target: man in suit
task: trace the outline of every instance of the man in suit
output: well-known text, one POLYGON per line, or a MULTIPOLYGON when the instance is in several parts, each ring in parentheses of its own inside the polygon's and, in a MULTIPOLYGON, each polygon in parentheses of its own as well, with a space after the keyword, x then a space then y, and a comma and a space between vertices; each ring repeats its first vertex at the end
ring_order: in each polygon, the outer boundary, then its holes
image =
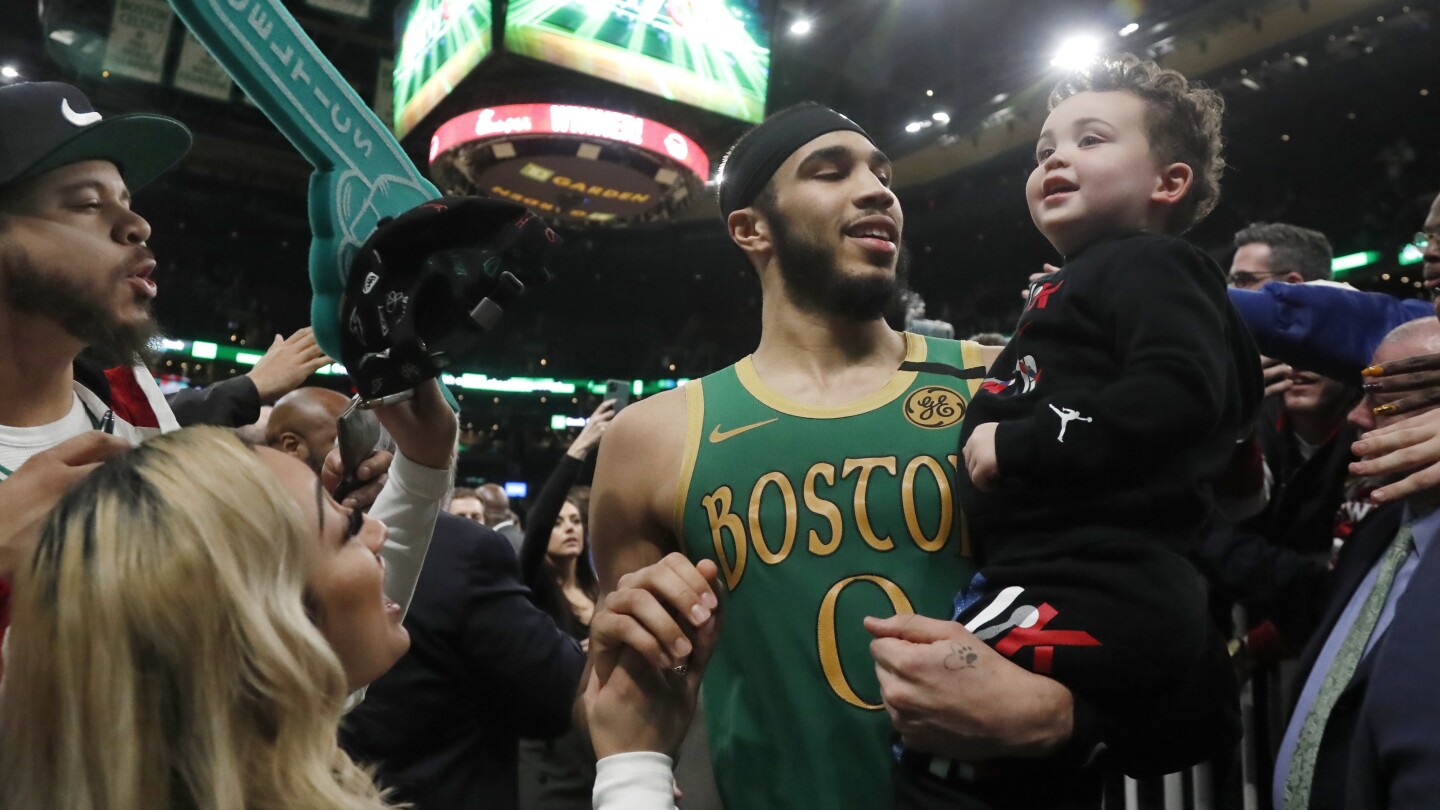
MULTIPOLYGON (((1394 705, 1395 698, 1381 691, 1383 683, 1399 686, 1419 679, 1429 681, 1428 670, 1405 659, 1418 657, 1432 664, 1440 655, 1431 624, 1424 624, 1425 611, 1435 613, 1431 589, 1418 580, 1422 569, 1440 583, 1440 568, 1430 550, 1440 529, 1440 494, 1432 490, 1374 510, 1342 549, 1333 574, 1331 594, 1318 627, 1300 658, 1299 693, 1277 757, 1273 786, 1274 807, 1278 810, 1319 810, 1323 808, 1373 808, 1395 806, 1383 801, 1372 803, 1368 797, 1387 795, 1392 769, 1379 755, 1407 742, 1425 739, 1432 748, 1440 746, 1433 714, 1425 715, 1394 705), (1360 804, 1345 805, 1348 773, 1366 782, 1348 785, 1360 804), (1415 633, 1417 642, 1397 640, 1398 632, 1415 633)), ((1440 321, 1422 318, 1394 329, 1376 350, 1373 361, 1377 366, 1408 356, 1440 352, 1440 321)), ((1382 407, 1404 394, 1369 391, 1348 417, 1359 430, 1371 430, 1398 421, 1382 407)), ((1414 806, 1434 801, 1433 785, 1414 806)), ((1410 781, 1437 780, 1433 771, 1410 781)))
POLYGON ((568 730, 585 659, 578 644, 530 602, 528 589, 520 583, 517 558, 506 540, 491 529, 467 519, 441 513, 405 624, 412 640, 409 652, 387 673, 369 687, 365 702, 347 715, 342 725, 341 744, 357 761, 377 766, 379 784, 395 791, 393 799, 410 803, 417 810, 482 807, 488 810, 512 810, 518 806, 517 738, 552 739, 568 730))

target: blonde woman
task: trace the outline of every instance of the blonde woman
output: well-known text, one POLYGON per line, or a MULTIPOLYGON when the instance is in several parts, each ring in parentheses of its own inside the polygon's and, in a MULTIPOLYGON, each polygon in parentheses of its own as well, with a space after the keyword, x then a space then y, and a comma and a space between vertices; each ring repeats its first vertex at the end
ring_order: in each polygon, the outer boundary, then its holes
MULTIPOLYGON (((64 497, 45 523, 33 552, 17 572, 4 680, 0 684, 0 807, 82 810, 302 808, 306 810, 385 808, 374 782, 337 748, 336 731, 347 695, 382 674, 409 648, 400 603, 385 596, 386 569, 379 553, 388 533, 383 522, 335 503, 305 464, 275 451, 249 448, 227 431, 195 427, 164 436, 114 456, 64 497)), ((455 426, 420 406, 439 396, 436 388, 386 424, 401 447, 385 493, 400 505, 375 505, 428 534, 436 506, 425 471, 443 477, 455 426)), ((407 601, 413 581, 407 574, 392 593, 407 601)))

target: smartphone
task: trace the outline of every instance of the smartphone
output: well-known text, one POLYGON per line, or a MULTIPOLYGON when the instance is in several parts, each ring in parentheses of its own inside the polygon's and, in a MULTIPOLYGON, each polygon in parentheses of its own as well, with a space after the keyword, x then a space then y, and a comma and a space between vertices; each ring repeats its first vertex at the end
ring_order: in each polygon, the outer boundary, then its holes
POLYGON ((339 447, 343 471, 341 480, 334 494, 336 501, 342 500, 361 485, 356 473, 360 464, 374 452, 381 437, 381 427, 374 411, 360 407, 361 400, 358 394, 337 420, 337 442, 339 447))
POLYGON ((618 413, 631 402, 632 386, 632 381, 611 379, 606 381, 606 390, 603 400, 615 399, 614 412, 618 413))

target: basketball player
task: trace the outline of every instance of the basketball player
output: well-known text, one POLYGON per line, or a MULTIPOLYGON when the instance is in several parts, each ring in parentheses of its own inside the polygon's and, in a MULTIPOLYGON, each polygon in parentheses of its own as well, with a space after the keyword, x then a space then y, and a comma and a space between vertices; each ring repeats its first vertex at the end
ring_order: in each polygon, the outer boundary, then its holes
MULTIPOLYGON (((957 441, 968 401, 982 375, 965 372, 988 364, 980 345, 894 332, 881 317, 900 291, 903 213, 890 187, 890 163, 858 125, 822 105, 804 105, 779 112, 736 142, 723 164, 719 203, 730 236, 756 270, 763 293, 762 336, 754 353, 729 368, 629 407, 611 424, 602 448, 592 498, 593 544, 603 589, 611 591, 621 575, 652 565, 674 550, 719 564, 725 597, 723 626, 702 687, 716 781, 727 807, 890 807, 890 747, 894 731, 881 701, 863 618, 909 612, 949 619, 956 586, 974 572, 955 495, 957 441)), ((707 621, 712 605, 696 605, 695 622, 707 621)))

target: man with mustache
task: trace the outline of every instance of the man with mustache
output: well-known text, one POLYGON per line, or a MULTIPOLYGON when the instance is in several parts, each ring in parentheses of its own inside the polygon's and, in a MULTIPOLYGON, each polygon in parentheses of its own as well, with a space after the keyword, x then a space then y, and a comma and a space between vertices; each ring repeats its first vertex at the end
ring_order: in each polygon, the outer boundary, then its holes
MULTIPOLYGON (((174 118, 142 113, 103 117, 78 89, 61 83, 23 83, 0 88, 0 517, 0 571, 8 571, 22 545, 16 540, 38 522, 69 485, 109 453, 181 425, 144 364, 150 342, 159 332, 150 307, 157 292, 149 223, 132 209, 130 195, 176 163, 190 148, 191 132, 174 118), (25 462, 44 453, 41 466, 13 485, 6 482, 25 462)), ((284 359, 206 396, 189 396, 183 406, 194 422, 243 424, 257 416, 261 399, 296 386, 324 355, 303 349, 309 332, 282 342, 284 359)), ((6 582, 0 577, 0 631, 5 627, 6 582)))

